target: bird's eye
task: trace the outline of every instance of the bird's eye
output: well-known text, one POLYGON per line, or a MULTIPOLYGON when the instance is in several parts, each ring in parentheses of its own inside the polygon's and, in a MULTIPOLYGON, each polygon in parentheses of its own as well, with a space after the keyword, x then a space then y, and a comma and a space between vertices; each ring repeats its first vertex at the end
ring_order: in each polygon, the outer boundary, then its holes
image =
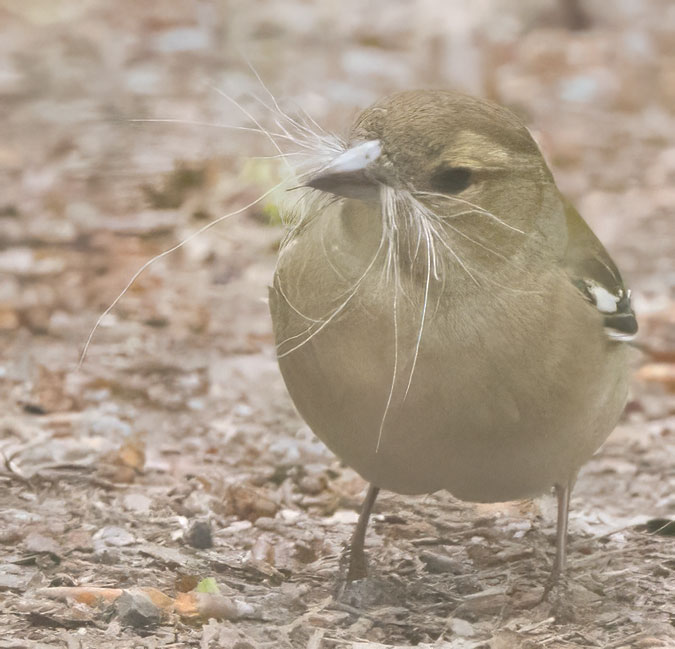
POLYGON ((468 187, 472 181, 472 170, 466 167, 442 167, 432 174, 431 183, 433 189, 440 193, 453 194, 459 193, 468 187))

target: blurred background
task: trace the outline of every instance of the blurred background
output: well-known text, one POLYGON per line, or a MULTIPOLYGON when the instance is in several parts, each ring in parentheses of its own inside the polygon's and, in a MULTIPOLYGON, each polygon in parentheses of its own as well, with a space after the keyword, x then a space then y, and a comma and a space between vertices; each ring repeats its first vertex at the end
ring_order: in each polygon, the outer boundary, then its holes
MULTIPOLYGON (((600 642, 618 631, 634 633, 675 615, 666 581, 675 571, 672 546, 640 546, 633 563, 623 543, 641 536, 639 525, 674 513, 675 397, 675 4, 670 0, 476 0, 469 2, 378 0, 211 0, 141 3, 130 0, 0 0, 0 448, 4 465, 1 552, 8 556, 49 552, 61 558, 60 573, 125 585, 141 580, 170 590, 171 576, 158 577, 138 549, 143 539, 180 546, 182 529, 193 519, 212 522, 218 551, 271 574, 333 574, 364 485, 319 444, 295 414, 278 375, 265 300, 281 235, 275 196, 244 210, 148 268, 99 327, 81 371, 75 365, 92 326, 140 266, 215 218, 243 208, 276 183, 283 171, 266 136, 225 127, 276 127, 265 85, 292 116, 305 111, 325 129, 344 134, 358 111, 388 92, 416 87, 449 87, 489 98, 512 108, 526 121, 544 151, 562 191, 572 199, 615 258, 633 292, 641 328, 633 394, 623 421, 600 455, 581 474, 571 527, 579 540, 602 538, 627 552, 616 569, 632 579, 648 574, 655 591, 625 583, 615 612, 625 626, 583 627, 600 642), (137 571, 97 565, 110 526, 125 529, 132 540, 114 550, 137 571), (662 576, 642 572, 650 550, 661 555, 662 576), (620 540, 612 531, 630 529, 620 540)), ((433 534, 429 513, 448 506, 447 495, 424 500, 386 499, 382 511, 397 510, 408 522, 405 534, 382 518, 376 530, 384 567, 411 558, 404 539, 433 534)), ((20 602, 34 586, 52 584, 56 566, 15 568, 0 586, 14 597, 1 615, 4 628, 26 633, 20 602)), ((398 630, 358 631, 370 639, 420 641, 431 635, 398 630)), ((522 522, 540 514, 549 525, 546 503, 517 506, 507 514, 522 522)), ((457 549, 461 560, 480 568, 484 556, 457 549)), ((490 618, 484 611, 473 618, 479 637, 490 618)))
MULTIPOLYGON (((206 220, 242 206, 275 179, 273 164, 251 164, 252 156, 276 154, 267 138, 216 127, 254 125, 218 89, 237 99, 268 128, 274 127, 273 116, 248 93, 270 101, 247 61, 292 114, 302 108, 327 129, 343 134, 358 111, 389 91, 413 87, 451 87, 490 98, 513 108, 528 122, 544 150, 559 182, 615 256, 634 286, 640 312, 662 307, 673 284, 672 206, 675 202, 675 7, 669 0, 618 0, 610 6, 590 0, 481 0, 468 4, 433 0, 342 3, 276 0, 240 3, 236 1, 164 2, 159 6, 89 0, 4 0, 0 5, 0 111, 0 220, 2 281, 0 331, 56 334, 77 343, 87 328, 81 311, 106 307, 136 263, 206 220), (185 124, 132 122, 137 119, 174 120, 185 124)), ((167 261, 165 268, 182 267, 184 256, 192 254, 189 311, 208 304, 208 280, 199 274, 209 263, 223 266, 233 256, 219 237, 231 238, 225 225, 167 261)), ((169 273, 150 273, 155 283, 139 304, 132 295, 118 310, 120 317, 136 309, 171 310, 182 283, 169 273)), ((150 279, 140 280, 136 297, 150 279)))

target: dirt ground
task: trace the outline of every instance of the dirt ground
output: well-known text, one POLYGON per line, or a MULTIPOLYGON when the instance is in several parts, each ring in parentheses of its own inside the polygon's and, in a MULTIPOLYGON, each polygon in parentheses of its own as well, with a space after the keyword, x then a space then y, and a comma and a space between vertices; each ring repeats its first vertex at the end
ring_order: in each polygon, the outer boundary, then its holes
POLYGON ((573 30, 559 3, 488 0, 473 3, 291 0, 136 3, 129 0, 0 0, 0 630, 0 649, 148 647, 360 649, 411 646, 461 649, 675 647, 675 5, 667 0, 586 2, 585 30, 573 30), (275 129, 273 114, 249 94, 271 101, 246 60, 293 115, 299 105, 326 128, 344 132, 359 108, 392 90, 421 86, 455 87, 496 99, 522 114, 542 146, 558 181, 614 255, 632 289, 641 327, 632 396, 616 432, 582 471, 572 500, 569 587, 562 607, 540 600, 554 551, 554 499, 475 507, 441 492, 421 498, 382 495, 367 540, 372 575, 335 597, 341 582, 340 557, 355 522, 366 484, 319 443, 294 411, 276 366, 265 296, 281 234, 273 195, 248 208, 278 177, 277 152, 265 137, 217 125, 252 127, 254 122, 221 93, 235 97, 253 119, 275 129), (80 370, 77 359, 94 323, 142 264, 221 215, 241 211, 149 267, 101 323, 80 370))

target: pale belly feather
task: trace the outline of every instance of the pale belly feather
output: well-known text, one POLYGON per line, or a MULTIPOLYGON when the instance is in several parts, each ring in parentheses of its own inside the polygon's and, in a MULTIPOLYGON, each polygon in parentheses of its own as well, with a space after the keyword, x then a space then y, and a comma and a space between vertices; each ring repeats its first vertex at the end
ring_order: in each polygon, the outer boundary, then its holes
POLYGON ((565 483, 606 439, 621 414, 627 395, 625 346, 607 341, 595 310, 586 303, 562 274, 539 278, 541 294, 509 294, 511 318, 501 318, 499 297, 482 303, 453 293, 451 281, 435 298, 433 308, 428 308, 414 369, 415 349, 421 321, 419 304, 400 295, 396 306, 397 330, 395 337, 391 291, 383 290, 379 272, 362 280, 357 291, 331 319, 328 304, 342 304, 348 294, 329 295, 333 270, 323 268, 324 258, 298 243, 284 254, 269 298, 276 340, 281 343, 279 365, 295 405, 312 430, 335 454, 374 485, 401 493, 423 493, 445 488, 458 497, 470 501, 495 502, 537 495, 555 483, 565 483), (580 341, 550 318, 550 309, 542 308, 542 293, 564 301, 564 308, 587 322, 588 337, 580 341), (564 381, 561 377, 588 375, 584 383, 564 381), (557 357, 549 354, 551 339, 557 338, 557 357), (316 307, 323 292, 325 305, 316 307))

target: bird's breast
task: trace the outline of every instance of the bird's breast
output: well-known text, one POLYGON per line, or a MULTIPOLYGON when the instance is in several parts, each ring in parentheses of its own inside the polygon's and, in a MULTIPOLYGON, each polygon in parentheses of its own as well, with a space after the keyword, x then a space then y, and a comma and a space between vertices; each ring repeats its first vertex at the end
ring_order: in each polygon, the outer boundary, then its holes
POLYGON ((420 493, 446 488, 460 498, 477 501, 500 501, 533 495, 570 476, 589 457, 614 426, 625 401, 625 360, 621 353, 604 356, 602 328, 581 342, 551 317, 551 300, 566 300, 565 311, 584 320, 593 317, 573 288, 567 292, 560 276, 539 277, 537 286, 501 290, 473 285, 467 278, 435 277, 421 272, 422 279, 393 272, 376 233, 357 247, 345 250, 331 231, 309 229, 281 252, 270 300, 279 364, 293 402, 310 427, 337 455, 373 484, 399 492, 420 493), (567 376, 580 377, 572 386, 565 382, 567 376))

